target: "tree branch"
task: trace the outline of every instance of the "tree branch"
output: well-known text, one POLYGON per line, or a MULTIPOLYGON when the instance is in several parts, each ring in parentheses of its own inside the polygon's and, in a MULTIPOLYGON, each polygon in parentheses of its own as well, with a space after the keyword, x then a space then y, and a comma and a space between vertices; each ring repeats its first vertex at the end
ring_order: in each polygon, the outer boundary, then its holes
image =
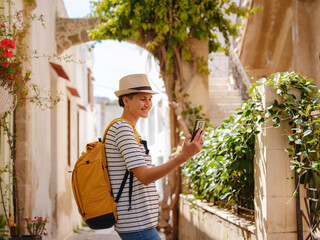
POLYGON ((190 46, 190 51, 192 58, 191 62, 192 66, 192 69, 191 74, 187 82, 183 87, 183 91, 182 89, 181 93, 183 95, 186 93, 192 82, 197 70, 197 64, 195 52, 193 51, 191 47, 190 46))
MULTIPOLYGON (((170 204, 169 209, 171 211, 173 210, 175 206, 178 201, 179 197, 180 188, 176 183, 175 186, 174 193, 170 196, 174 196, 173 200, 172 198, 171 200, 172 200, 170 204)), ((175 172, 175 181, 173 182, 177 183, 180 183, 179 178, 180 178, 179 169, 176 169, 175 172)))
MULTIPOLYGON (((180 86, 183 86, 184 81, 185 82, 183 74, 181 59, 181 55, 179 49, 178 51, 177 46, 172 46, 173 51, 174 53, 174 57, 176 61, 175 61, 177 65, 176 67, 176 71, 177 77, 180 83, 180 86)), ((180 89, 176 90, 180 92, 182 90, 180 89)))
POLYGON ((184 120, 182 116, 182 109, 177 102, 173 101, 172 100, 169 104, 174 110, 177 117, 177 121, 178 121, 183 130, 183 132, 185 136, 189 134, 189 131, 187 125, 184 120))

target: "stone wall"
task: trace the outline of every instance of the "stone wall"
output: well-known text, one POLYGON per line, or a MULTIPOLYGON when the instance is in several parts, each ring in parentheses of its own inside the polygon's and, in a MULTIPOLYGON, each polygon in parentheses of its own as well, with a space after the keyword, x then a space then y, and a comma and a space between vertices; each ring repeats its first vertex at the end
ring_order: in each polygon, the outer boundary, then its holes
POLYGON ((75 203, 73 199, 71 185, 71 170, 81 151, 85 151, 85 144, 96 138, 93 124, 88 125, 89 121, 93 122, 93 114, 88 101, 88 68, 93 67, 87 64, 90 57, 87 45, 74 46, 66 50, 63 54, 72 55, 74 62, 61 61, 54 57, 57 53, 56 51, 55 26, 57 17, 67 17, 62 0, 48 0, 36 1, 33 6, 22 0, 14 1, 16 9, 22 9, 37 16, 43 15, 45 28, 40 21, 32 21, 29 33, 25 38, 26 55, 33 56, 37 52, 40 57, 30 57, 29 62, 24 64, 25 68, 31 70, 30 83, 37 85, 42 93, 40 97, 45 97, 47 90, 54 95, 57 91, 62 93, 62 101, 52 109, 46 108, 42 109, 37 105, 27 102, 15 115, 15 125, 17 134, 16 147, 16 162, 19 199, 24 209, 24 217, 33 217, 38 216, 47 217, 49 221, 46 227, 48 234, 47 239, 63 239, 72 234, 74 229, 81 224, 81 218, 77 211, 75 203), (68 79, 59 76, 50 63, 54 62, 60 65, 68 75, 68 79), (68 164, 68 98, 70 102, 70 164, 68 164), (76 89, 81 97, 74 97, 66 88, 71 87, 76 89), (87 111, 81 110, 77 104, 87 107, 87 111), (78 64, 79 59, 86 64, 78 64), (51 57, 42 57, 42 55, 51 57))
POLYGON ((264 77, 276 72, 293 71, 297 72, 314 79, 317 85, 320 86, 320 38, 318 33, 320 13, 319 14, 320 5, 320 1, 308 0, 280 0, 253 0, 253 6, 258 7, 262 6, 263 10, 259 11, 254 16, 249 17, 245 35, 243 37, 243 43, 241 50, 240 58, 243 66, 248 66, 248 76, 253 77, 252 81, 258 80, 259 78, 264 77))
MULTIPOLYGON (((260 133, 256 136, 255 149, 254 171, 255 193, 255 211, 256 233, 257 238, 262 240, 266 239, 270 240, 275 239, 289 240, 298 238, 297 237, 296 197, 293 196, 293 192, 296 188, 294 179, 292 179, 293 175, 290 169, 290 158, 284 149, 289 147, 288 135, 292 132, 288 122, 283 122, 279 128, 273 128, 271 123, 262 125, 260 129, 260 133)), ((276 89, 266 84, 258 88, 259 93, 261 94, 263 109, 272 104, 275 99, 282 104, 282 98, 276 94, 276 89)), ((299 98, 299 92, 292 93, 299 98)), ((306 225, 303 229, 307 229, 306 225)))
MULTIPOLYGON (((246 221, 222 209, 204 203, 198 202, 192 207, 185 197, 181 196, 180 201, 180 208, 179 239, 187 240, 210 239, 218 240, 231 239, 288 240, 297 239, 297 219, 296 210, 297 198, 292 195, 296 187, 290 167, 290 158, 284 149, 289 147, 289 141, 287 137, 292 130, 288 122, 283 122, 279 128, 273 128, 272 125, 265 124, 260 127, 260 133, 256 136, 255 147, 254 172, 254 178, 255 188, 254 192, 255 210, 255 222, 250 222, 246 221)), ((258 87, 262 102, 262 109, 270 105, 277 99, 278 103, 282 103, 281 97, 277 95, 274 88, 268 85, 258 87)), ((304 236, 308 236, 308 227, 305 221, 303 221, 304 236)), ((304 202, 305 193, 301 190, 300 203, 304 202)), ((298 91, 291 92, 299 99, 300 95, 298 91)), ((306 212, 305 205, 301 203, 301 210, 306 212)))
POLYGON ((179 218, 179 240, 224 240, 228 239, 241 240, 256 240, 254 233, 255 229, 254 222, 237 216, 226 210, 217 207, 210 204, 197 201, 192 205, 190 201, 193 197, 189 196, 180 195, 179 210, 180 211, 179 218))
POLYGON ((74 45, 87 42, 92 41, 88 34, 88 31, 93 28, 100 23, 100 19, 86 18, 78 18, 74 19, 68 18, 58 17, 56 21, 56 33, 57 49, 57 53, 60 54, 65 50, 74 45))

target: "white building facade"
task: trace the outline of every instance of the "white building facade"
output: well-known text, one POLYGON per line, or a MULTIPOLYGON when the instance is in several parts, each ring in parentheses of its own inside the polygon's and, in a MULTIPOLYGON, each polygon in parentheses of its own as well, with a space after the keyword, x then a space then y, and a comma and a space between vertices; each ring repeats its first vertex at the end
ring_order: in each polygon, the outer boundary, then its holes
MULTIPOLYGON (((24 209, 23 216, 32 218, 36 216, 46 217, 50 221, 47 225, 48 239, 55 239, 59 240, 66 239, 81 223, 81 218, 77 211, 72 192, 71 177, 74 163, 85 149, 86 143, 93 141, 97 138, 95 119, 96 113, 93 100, 91 71, 93 63, 87 44, 82 44, 71 47, 58 56, 56 38, 56 18, 61 17, 67 18, 67 14, 62 0, 35 0, 31 13, 37 16, 43 15, 44 22, 34 20, 31 24, 30 32, 26 41, 31 55, 29 66, 31 73, 30 84, 36 84, 44 95, 48 90, 54 96, 57 92, 61 93, 62 99, 55 107, 42 109, 31 103, 27 103, 25 107, 19 110, 12 121, 17 127, 17 156, 16 161, 19 197, 24 209), (72 56, 70 61, 66 61, 64 56, 72 56)), ((15 10, 26 9, 30 6, 22 0, 14 0, 10 8, 13 15, 15 10)), ((3 164, 8 161, 8 150, 0 152, 0 163, 3 164)), ((0 145, 1 149, 7 149, 5 140, 1 139, 0 145)), ((1 0, 2 7, 6 0, 1 0)))

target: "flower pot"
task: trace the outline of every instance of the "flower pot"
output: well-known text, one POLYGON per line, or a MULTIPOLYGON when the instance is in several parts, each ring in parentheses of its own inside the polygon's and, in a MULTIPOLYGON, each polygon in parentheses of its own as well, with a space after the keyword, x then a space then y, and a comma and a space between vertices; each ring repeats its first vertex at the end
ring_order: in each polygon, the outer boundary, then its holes
POLYGON ((19 237, 12 237, 8 239, 10 240, 42 240, 42 236, 35 236, 27 235, 23 235, 19 237))

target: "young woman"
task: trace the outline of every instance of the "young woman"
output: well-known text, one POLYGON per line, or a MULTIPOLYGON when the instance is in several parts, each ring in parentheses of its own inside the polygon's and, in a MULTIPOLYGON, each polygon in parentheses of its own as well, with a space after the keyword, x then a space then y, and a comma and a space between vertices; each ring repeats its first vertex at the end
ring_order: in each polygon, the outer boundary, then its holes
MULTIPOLYGON (((109 175, 114 196, 117 195, 124 176, 127 169, 133 173, 132 197, 129 196, 130 185, 129 180, 126 183, 119 201, 117 208, 118 219, 115 225, 115 229, 123 240, 161 240, 155 228, 158 222, 158 196, 154 182, 171 172, 200 151, 202 147, 204 130, 198 131, 193 141, 189 142, 191 135, 186 138, 181 153, 170 161, 158 166, 152 167, 151 157, 145 144, 138 145, 136 138, 134 127, 140 118, 147 118, 152 105, 152 96, 157 93, 151 89, 147 76, 144 74, 133 74, 121 78, 119 84, 119 90, 114 93, 119 99, 119 103, 123 110, 122 118, 127 121, 118 121, 111 126, 107 134, 105 144, 109 175)), ((144 143, 143 139, 138 139, 139 143, 144 143)))

